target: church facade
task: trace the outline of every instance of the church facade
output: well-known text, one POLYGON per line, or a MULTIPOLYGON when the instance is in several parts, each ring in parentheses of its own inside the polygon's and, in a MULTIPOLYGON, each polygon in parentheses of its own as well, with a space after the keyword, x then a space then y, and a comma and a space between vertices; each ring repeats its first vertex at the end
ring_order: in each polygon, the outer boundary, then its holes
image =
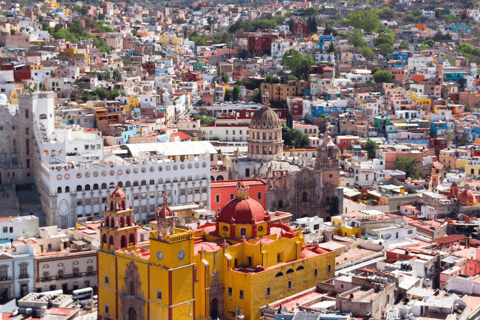
POLYGON ((157 228, 151 231, 148 241, 136 243, 138 226, 135 222, 132 207, 128 206, 126 194, 118 188, 110 195, 100 230, 102 245, 98 255, 99 271, 98 320, 185 319, 216 319, 221 316, 233 320, 242 316, 246 319, 256 320, 262 319, 260 308, 277 300, 300 293, 333 276, 335 272, 335 252, 318 246, 305 244, 303 232, 299 229, 294 229, 280 222, 274 221, 262 205, 248 196, 248 187, 239 181, 237 188, 237 197, 228 202, 216 216, 215 222, 210 222, 192 230, 183 229, 176 213, 171 211, 165 198, 163 207, 158 209, 156 215, 157 228))
POLYGON ((310 216, 318 216, 328 221, 331 215, 341 214, 343 210, 343 188, 340 187, 340 169, 338 157, 339 153, 338 147, 332 141, 327 131, 325 139, 321 145, 317 148, 317 151, 314 170, 305 166, 300 171, 292 172, 284 170, 275 171, 272 177, 267 178, 266 207, 268 211, 284 211, 292 213, 294 219, 310 216), (334 197, 338 198, 338 202, 334 201, 334 197))
POLYGON ((267 180, 266 209, 270 211, 283 211, 292 213, 294 219, 309 216, 317 216, 327 220, 332 215, 337 215, 343 213, 343 190, 340 186, 339 148, 332 141, 329 132, 325 132, 325 138, 322 144, 317 147, 314 167, 311 168, 305 155, 299 157, 294 151, 286 158, 283 152, 282 126, 277 114, 268 105, 268 92, 262 92, 263 107, 254 114, 249 128, 248 151, 246 156, 241 156, 237 151, 232 158, 226 156, 222 159, 229 173, 229 179, 242 179, 255 178, 267 180))

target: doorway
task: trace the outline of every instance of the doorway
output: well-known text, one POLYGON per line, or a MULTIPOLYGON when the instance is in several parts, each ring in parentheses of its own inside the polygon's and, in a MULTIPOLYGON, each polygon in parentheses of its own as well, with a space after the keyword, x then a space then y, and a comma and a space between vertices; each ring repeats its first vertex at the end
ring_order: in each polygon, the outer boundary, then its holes
POLYGON ((1 289, 0 290, 0 304, 2 304, 2 305, 8 302, 9 301, 8 296, 8 288, 3 288, 1 289))
POLYGON ((219 315, 218 312, 218 301, 216 298, 212 300, 210 304, 210 315, 213 320, 217 319, 219 315))

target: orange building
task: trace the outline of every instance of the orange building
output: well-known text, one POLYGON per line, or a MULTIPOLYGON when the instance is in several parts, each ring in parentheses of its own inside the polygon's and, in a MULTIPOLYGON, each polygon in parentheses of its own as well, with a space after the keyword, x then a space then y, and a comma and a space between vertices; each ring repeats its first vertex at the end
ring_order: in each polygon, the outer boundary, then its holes
MULTIPOLYGON (((237 185, 240 180, 230 180, 226 181, 211 181, 211 210, 216 212, 220 212, 221 208, 228 202, 236 197, 237 191, 237 185)), ((244 180, 241 180, 245 185, 249 187, 249 197, 258 201, 264 209, 266 205, 265 195, 266 189, 266 181, 259 179, 248 179, 244 180)))

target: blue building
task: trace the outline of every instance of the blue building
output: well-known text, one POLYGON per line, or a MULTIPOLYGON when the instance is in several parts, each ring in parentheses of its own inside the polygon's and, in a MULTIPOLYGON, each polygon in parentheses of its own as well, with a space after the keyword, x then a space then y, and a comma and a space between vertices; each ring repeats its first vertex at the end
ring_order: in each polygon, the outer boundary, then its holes
POLYGON ((408 63, 408 54, 406 53, 393 53, 387 56, 393 60, 397 60, 403 62, 403 65, 407 65, 408 63))
POLYGON ((325 42, 334 42, 335 40, 334 36, 330 35, 320 35, 319 37, 319 41, 318 46, 320 50, 324 50, 323 49, 325 42))
MULTIPOLYGON (((449 123, 441 121, 443 122, 431 122, 431 128, 430 128, 433 134, 433 137, 437 138, 440 132, 441 135, 444 131, 448 130, 448 124, 449 123)), ((453 124, 452 125, 453 127, 453 124)))
POLYGON ((332 112, 337 111, 345 111, 346 108, 344 107, 329 106, 321 105, 312 105, 311 108, 311 120, 313 123, 314 119, 314 118, 318 118, 321 114, 331 115, 332 112))

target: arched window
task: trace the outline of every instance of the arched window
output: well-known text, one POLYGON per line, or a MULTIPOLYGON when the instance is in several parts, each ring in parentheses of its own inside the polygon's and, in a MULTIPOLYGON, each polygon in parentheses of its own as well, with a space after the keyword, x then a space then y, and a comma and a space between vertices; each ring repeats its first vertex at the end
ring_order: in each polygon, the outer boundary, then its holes
POLYGON ((132 234, 130 234, 129 239, 130 246, 131 245, 135 245, 135 236, 132 232, 132 234))
POLYGON ((215 177, 213 176, 211 176, 211 181, 215 181, 215 177))
POLYGON ((105 226, 107 227, 111 226, 109 225, 110 221, 109 217, 106 217, 105 220, 105 226))
POLYGON ((134 181, 133 184, 133 186, 138 186, 138 181, 134 181))
POLYGON ((304 268, 303 266, 299 266, 296 270, 297 272, 305 269, 304 268))
POLYGON ((130 295, 135 296, 135 284, 133 280, 131 280, 129 284, 129 291, 130 295))
POLYGON ((98 190, 99 188, 99 186, 96 182, 93 186, 93 190, 98 190))
POLYGON ((107 242, 107 235, 105 234, 103 234, 102 238, 102 242, 106 244, 107 242))
POLYGON ((266 138, 266 134, 264 131, 263 135, 263 139, 265 142, 266 138))
MULTIPOLYGON (((109 239, 109 245, 113 245, 114 244, 114 240, 113 236, 110 236, 109 239)), ((113 220, 112 222, 112 227, 113 225, 113 220)))
POLYGON ((65 192, 68 193, 70 192, 70 187, 68 186, 66 187, 65 188, 65 192))
POLYGON ((109 184, 109 188, 115 188, 115 184, 116 183, 112 182, 109 184))
POLYGON ((119 181, 121 182, 118 182, 118 187, 122 188, 123 186, 123 182, 119 181))
POLYGON ((286 273, 287 274, 295 273, 294 272, 294 270, 292 269, 288 269, 286 273))
POLYGON ((224 179, 225 178, 221 175, 218 175, 217 177, 217 181, 223 181, 224 179))
POLYGON ((142 180, 141 183, 142 187, 143 186, 147 185, 146 180, 142 180))
POLYGON ((302 202, 307 202, 308 201, 307 192, 303 192, 302 195, 302 202))
POLYGON ((90 187, 91 188, 89 184, 88 184, 86 185, 85 186, 85 191, 90 191, 90 187))
POLYGON ((137 317, 135 309, 133 307, 129 309, 128 314, 128 320, 137 320, 137 317))
POLYGON ((284 273, 280 272, 276 274, 275 278, 278 278, 283 276, 283 274, 284 273))
POLYGON ((120 220, 120 226, 121 228, 125 227, 124 223, 125 221, 123 217, 121 217, 120 220))
POLYGON ((131 220, 130 216, 127 216, 126 220, 127 222, 127 226, 131 226, 131 220))
POLYGON ((163 179, 161 178, 158 179, 158 184, 163 184, 163 179))
POLYGON ((102 189, 107 189, 107 184, 106 183, 102 183, 101 188, 102 189))
POLYGON ((126 185, 126 187, 130 187, 131 186, 131 182, 130 181, 126 181, 125 187, 126 185))
POLYGON ((155 180, 153 179, 152 178, 149 182, 150 185, 154 185, 155 184, 155 180))
POLYGON ((81 185, 77 185, 77 189, 76 187, 77 192, 83 191, 82 190, 82 186, 81 185))
POLYGON ((57 193, 62 193, 62 188, 60 187, 57 188, 57 193))
POLYGON ((121 248, 125 248, 126 246, 126 237, 124 234, 121 238, 121 248))

